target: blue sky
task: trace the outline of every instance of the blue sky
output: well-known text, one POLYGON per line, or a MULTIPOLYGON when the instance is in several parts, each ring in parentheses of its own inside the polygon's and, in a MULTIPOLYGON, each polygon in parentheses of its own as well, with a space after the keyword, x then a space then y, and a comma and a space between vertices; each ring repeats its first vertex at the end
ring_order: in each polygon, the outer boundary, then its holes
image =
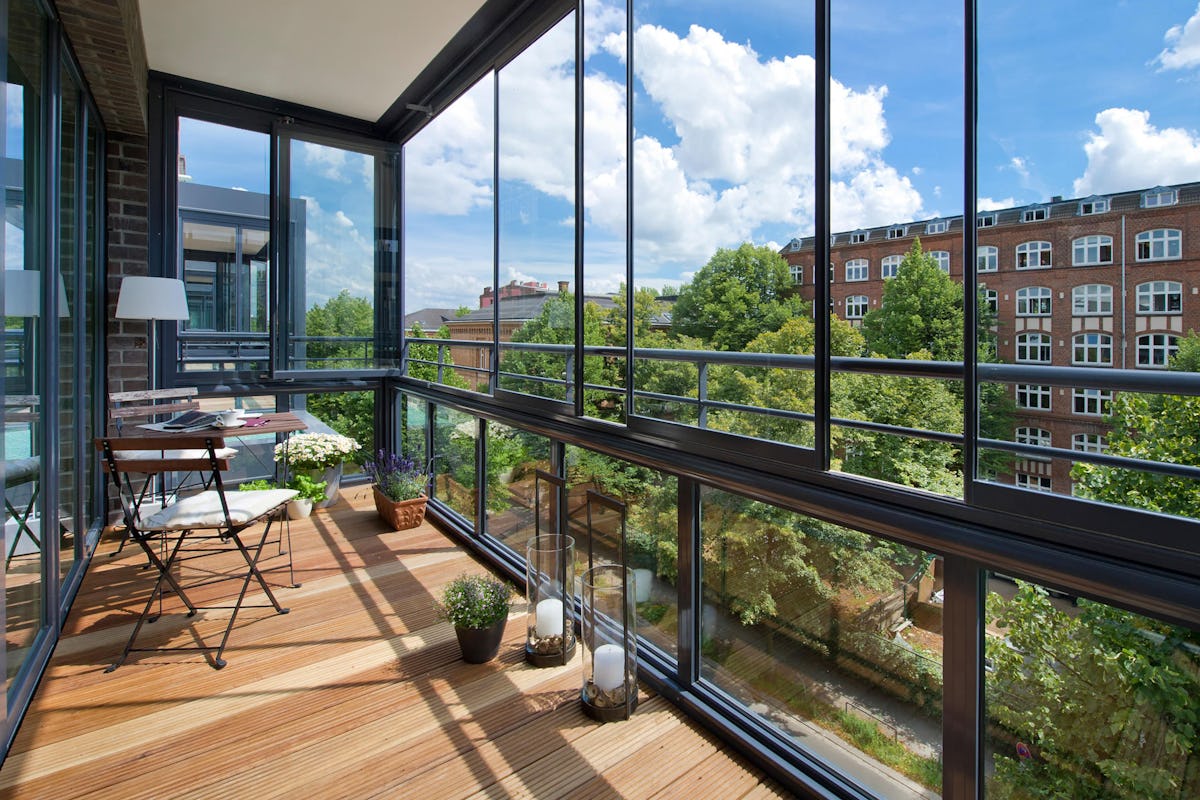
MULTIPOLYGON (((685 281, 717 248, 747 242, 776 245, 812 232, 812 21, 803 4, 641 0, 635 3, 635 272, 639 283, 658 286, 685 281)), ((979 201, 996 207, 1200 179, 1200 102, 1200 5, 1194 0, 1115 2, 988 0, 979 9, 979 201)), ((833 225, 838 230, 961 213, 962 4, 945 0, 855 0, 833 4, 833 225)), ((573 84, 570 20, 501 72, 500 283, 513 279, 557 280, 570 277, 572 206, 570 95, 573 84)), ((475 305, 482 286, 492 284, 492 88, 489 80, 448 109, 407 147, 409 307, 475 305)), ((588 4, 585 76, 587 291, 613 291, 624 272, 624 8, 610 4, 588 4)), ((305 194, 317 200, 328 227, 318 233, 331 269, 341 280, 319 284, 322 292, 361 284, 345 267, 369 256, 370 220, 350 205, 361 183, 351 163, 332 164, 318 152, 307 165, 305 194)), ((235 143, 196 141, 187 153, 194 180, 206 182, 196 160, 211 162, 213 183, 245 186, 265 174, 265 153, 249 155, 264 171, 253 177, 231 177, 226 170, 241 157, 235 143)))

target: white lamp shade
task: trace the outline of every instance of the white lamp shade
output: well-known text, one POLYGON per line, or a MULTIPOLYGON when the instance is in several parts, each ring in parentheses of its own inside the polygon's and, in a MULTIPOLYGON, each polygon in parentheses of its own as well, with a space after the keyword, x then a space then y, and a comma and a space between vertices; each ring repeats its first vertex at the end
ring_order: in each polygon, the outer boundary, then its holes
MULTIPOLYGON (((41 310, 41 287, 44 274, 38 270, 4 270, 4 308, 6 317, 39 317, 41 310)), ((70 316, 64 281, 60 275, 58 282, 58 299, 59 317, 64 318, 70 316)))
POLYGON ((185 286, 180 279, 136 276, 124 277, 121 286, 115 316, 119 319, 170 320, 187 320, 189 316, 185 286))

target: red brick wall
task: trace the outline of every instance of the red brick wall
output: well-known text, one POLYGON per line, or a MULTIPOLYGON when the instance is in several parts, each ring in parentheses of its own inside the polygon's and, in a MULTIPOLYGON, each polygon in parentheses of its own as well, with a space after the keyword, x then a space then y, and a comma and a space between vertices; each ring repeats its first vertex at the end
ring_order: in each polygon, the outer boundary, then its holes
POLYGON ((146 275, 148 259, 147 213, 148 205, 148 179, 147 142, 145 136, 109 133, 106 158, 107 226, 108 233, 106 274, 108 334, 108 392, 141 390, 147 388, 146 322, 138 320, 116 320, 114 314, 122 278, 127 275, 146 275))

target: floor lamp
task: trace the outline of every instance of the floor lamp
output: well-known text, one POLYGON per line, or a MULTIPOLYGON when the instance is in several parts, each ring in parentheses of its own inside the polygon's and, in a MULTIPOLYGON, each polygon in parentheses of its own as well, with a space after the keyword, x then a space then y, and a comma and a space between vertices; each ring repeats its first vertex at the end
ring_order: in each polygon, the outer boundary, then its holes
POLYGON ((188 320, 189 316, 185 285, 182 280, 171 278, 128 276, 122 281, 115 315, 117 319, 147 320, 148 389, 155 389, 157 384, 156 363, 156 322, 160 320, 188 320))

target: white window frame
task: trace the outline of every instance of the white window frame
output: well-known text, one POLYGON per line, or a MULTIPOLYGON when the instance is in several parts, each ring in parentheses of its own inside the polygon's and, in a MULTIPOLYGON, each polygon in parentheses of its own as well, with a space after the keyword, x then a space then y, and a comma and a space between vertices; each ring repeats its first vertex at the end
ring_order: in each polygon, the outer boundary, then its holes
POLYGON ((1111 390, 1088 388, 1074 388, 1072 392, 1073 406, 1073 414, 1085 416, 1102 416, 1109 413, 1109 405, 1112 400, 1113 394, 1111 390))
POLYGON ((950 251, 942 250, 929 251, 929 255, 934 259, 938 266, 944 273, 949 274, 950 270, 950 251))
POLYGON ((1094 215, 1106 213, 1110 210, 1110 202, 1108 197, 1093 197, 1080 201, 1079 210, 1079 215, 1082 216, 1094 215))
POLYGON ((1049 385, 1017 384, 1015 394, 1017 407, 1027 409, 1041 411, 1052 411, 1052 389, 1049 385))
POLYGON ((1046 475, 1017 472, 1015 475, 1015 485, 1020 488, 1033 491, 1044 492, 1052 492, 1052 481, 1050 476, 1046 475))
POLYGON ((998 290, 984 289, 984 294, 985 302, 990 312, 995 315, 999 315, 998 296, 998 290))
MULTIPOLYGON (((1014 439, 1016 443, 1041 447, 1052 447, 1051 431, 1042 428, 1021 426, 1016 428, 1014 439)), ((1051 457, 1022 454, 1022 458, 1043 461, 1049 461, 1051 457)))
POLYGON ((1024 242, 1018 245, 1015 250, 1016 255, 1015 264, 1017 270, 1034 269, 1052 268, 1052 259, 1053 247, 1051 242, 1042 240, 1024 242))
POLYGON ((999 252, 998 247, 991 245, 979 245, 977 249, 976 269, 977 273, 995 272, 998 271, 998 266, 999 252))
POLYGON ((1029 286, 1018 289, 1015 295, 1016 301, 1016 317, 1044 317, 1052 315, 1053 301, 1053 292, 1049 287, 1039 286, 1029 286))
POLYGON ((1088 235, 1074 240, 1072 244, 1073 250, 1072 266, 1084 266, 1113 264, 1113 238, 1108 235, 1088 235))
POLYGON ((1157 187, 1143 193, 1142 198, 1142 208, 1152 208, 1176 205, 1178 201, 1178 195, 1176 190, 1162 187, 1157 187))
POLYGON ((1077 286, 1072 289, 1072 312, 1074 316, 1111 316, 1113 308, 1113 287, 1106 284, 1085 284, 1077 286))
POLYGON ((886 239, 894 239, 901 238, 906 235, 906 227, 901 225, 902 226, 892 226, 887 229, 885 236, 886 239))
POLYGON ((789 267, 789 271, 794 285, 802 285, 803 281, 804 265, 792 264, 789 267))
POLYGON ((1183 291, 1181 282, 1161 280, 1144 282, 1136 286, 1136 315, 1177 315, 1182 313, 1182 305, 1183 291))
POLYGON ((1022 213, 1021 221, 1024 223, 1043 221, 1047 220, 1049 216, 1049 209, 1045 206, 1038 206, 1025 209, 1022 213))
POLYGON ((1041 332, 1025 332, 1017 335, 1016 342, 1015 360, 1019 363, 1030 363, 1047 364, 1052 363, 1052 338, 1049 334, 1041 332))
POLYGON ((932 220, 926 224, 926 234, 928 235, 946 233, 949 228, 949 220, 940 219, 938 220, 932 220))
POLYGON ((896 277, 903 259, 903 255, 894 254, 883 257, 881 261, 881 279, 886 279, 896 277))
POLYGON ((977 215, 977 228, 994 227, 997 223, 997 215, 994 213, 986 213, 977 215))
POLYGON ((1137 262, 1142 262, 1168 260, 1178 260, 1182 258, 1182 233, 1179 229, 1169 228, 1161 228, 1139 232, 1135 237, 1135 258, 1137 262))
POLYGON ((1077 433, 1072 436, 1072 449, 1079 452, 1098 453, 1105 453, 1108 449, 1107 443, 1103 435, 1094 433, 1077 433))
POLYGON ((859 244, 867 242, 869 238, 869 231, 860 231, 851 232, 849 239, 850 244, 859 244))
POLYGON ((1111 334, 1093 331, 1074 334, 1072 341, 1072 347, 1071 364, 1080 366, 1113 366, 1113 338, 1111 334))
POLYGON ((1173 334, 1159 332, 1139 335, 1136 340, 1136 364, 1139 369, 1166 369, 1170 359, 1178 350, 1178 341, 1179 337, 1173 334))
POLYGON ((869 308, 869 299, 867 295, 850 295, 845 300, 845 318, 848 320, 858 320, 862 319, 869 308))
POLYGON ((869 280, 869 261, 864 258, 857 258, 846 261, 844 266, 845 282, 859 282, 869 280))

